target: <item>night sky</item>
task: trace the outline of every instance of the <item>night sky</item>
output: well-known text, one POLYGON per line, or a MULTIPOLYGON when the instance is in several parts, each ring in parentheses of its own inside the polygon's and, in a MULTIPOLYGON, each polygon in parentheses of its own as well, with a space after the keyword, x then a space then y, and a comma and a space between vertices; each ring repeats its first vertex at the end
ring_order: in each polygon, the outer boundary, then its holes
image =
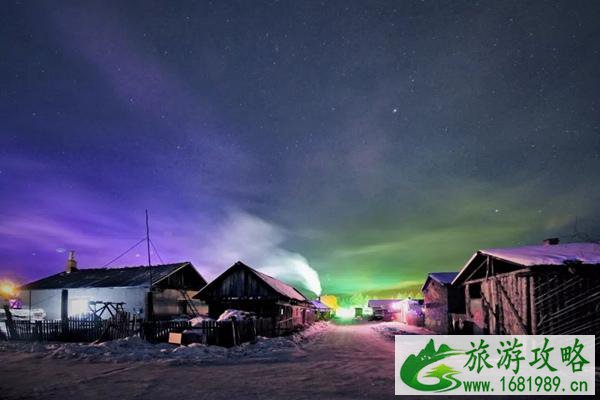
MULTIPOLYGON (((144 210, 149 209, 154 263, 189 260, 210 280, 238 259, 297 285, 316 290, 310 271, 318 271, 324 293, 384 294, 413 290, 429 271, 457 271, 476 249, 536 243, 547 237, 559 236, 565 241, 600 236, 600 9, 598 1, 474 2, 448 1, 328 1, 98 2, 2 2, 0 16, 0 276, 26 281, 63 270, 68 250, 75 249, 80 267, 101 267, 145 236, 144 210)), ((112 266, 145 264, 143 243, 112 266)))

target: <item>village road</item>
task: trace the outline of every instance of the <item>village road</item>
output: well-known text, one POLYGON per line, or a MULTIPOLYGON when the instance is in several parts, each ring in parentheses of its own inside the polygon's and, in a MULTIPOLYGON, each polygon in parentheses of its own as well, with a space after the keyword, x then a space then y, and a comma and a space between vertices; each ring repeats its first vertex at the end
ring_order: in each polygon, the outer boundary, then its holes
MULTIPOLYGON (((268 357, 263 360, 249 360, 237 363, 168 366, 150 362, 138 362, 114 364, 85 362, 72 360, 38 359, 19 353, 0 353, 0 399, 42 398, 47 399, 221 399, 226 400, 249 399, 283 399, 287 400, 304 399, 394 399, 394 341, 382 337, 373 330, 371 324, 356 325, 335 325, 303 346, 299 353, 282 357, 268 357)), ((445 397, 436 396, 429 398, 441 399, 445 397)))

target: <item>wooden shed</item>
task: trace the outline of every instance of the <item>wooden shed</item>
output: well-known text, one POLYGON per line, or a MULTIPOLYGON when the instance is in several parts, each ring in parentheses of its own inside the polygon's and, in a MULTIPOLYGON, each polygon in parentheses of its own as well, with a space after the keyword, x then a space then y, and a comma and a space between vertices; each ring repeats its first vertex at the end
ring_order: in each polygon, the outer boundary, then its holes
POLYGON ((315 308, 307 298, 295 288, 285 283, 258 271, 238 261, 200 291, 195 297, 204 301, 208 304, 210 318, 216 318, 227 309, 236 309, 255 313, 258 317, 267 318, 273 318, 278 326, 278 331, 298 328, 315 321, 315 308))
POLYGON ((464 290, 466 311, 464 324, 467 332, 495 334, 596 334, 596 346, 600 337, 600 313, 598 309, 600 298, 600 243, 577 243, 559 244, 557 239, 549 239, 542 245, 482 250, 475 253, 452 282, 464 290))
POLYGON ((465 305, 463 291, 459 288, 450 284, 459 273, 453 272, 436 272, 429 273, 423 286, 422 291, 424 299, 424 323, 425 327, 434 332, 441 334, 448 334, 454 332, 452 321, 452 316, 456 314, 464 314, 465 305))

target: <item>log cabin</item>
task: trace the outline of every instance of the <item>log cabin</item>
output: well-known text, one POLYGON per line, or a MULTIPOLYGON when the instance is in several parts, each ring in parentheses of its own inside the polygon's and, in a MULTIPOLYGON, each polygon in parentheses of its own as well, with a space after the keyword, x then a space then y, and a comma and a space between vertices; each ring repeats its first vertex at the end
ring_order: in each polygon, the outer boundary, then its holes
POLYGON ((596 347, 600 338, 600 313, 597 308, 600 301, 600 243, 572 243, 560 244, 558 239, 546 239, 542 245, 481 250, 474 254, 451 283, 464 291, 466 312, 464 320, 465 333, 486 334, 596 334, 596 347))
POLYGON ((423 294, 424 302, 424 326, 433 332, 440 334, 448 334, 453 332, 452 316, 455 314, 464 314, 464 300, 463 291, 451 284, 454 279, 458 274, 457 272, 436 272, 429 273, 421 290, 423 294))
POLYGON ((235 309, 255 313, 258 318, 273 318, 277 327, 277 332, 282 332, 300 328, 315 321, 315 309, 308 298, 295 288, 283 282, 256 270, 239 261, 238 261, 200 291, 194 298, 202 300, 208 305, 208 313, 211 318, 218 318, 226 309, 235 309))

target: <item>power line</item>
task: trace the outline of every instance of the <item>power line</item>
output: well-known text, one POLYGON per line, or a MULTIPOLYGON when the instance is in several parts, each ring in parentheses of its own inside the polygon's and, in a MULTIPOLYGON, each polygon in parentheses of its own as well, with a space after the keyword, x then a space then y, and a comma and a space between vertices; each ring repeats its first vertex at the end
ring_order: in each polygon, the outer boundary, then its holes
POLYGON ((150 242, 153 249, 155 253, 159 259, 162 264, 166 264, 165 263, 159 253, 153 241, 150 238, 150 242))
POLYGON ((110 261, 103 265, 103 267, 106 267, 119 259, 126 254, 132 250, 140 244, 146 240, 146 238, 143 238, 140 240, 121 254, 110 261))

